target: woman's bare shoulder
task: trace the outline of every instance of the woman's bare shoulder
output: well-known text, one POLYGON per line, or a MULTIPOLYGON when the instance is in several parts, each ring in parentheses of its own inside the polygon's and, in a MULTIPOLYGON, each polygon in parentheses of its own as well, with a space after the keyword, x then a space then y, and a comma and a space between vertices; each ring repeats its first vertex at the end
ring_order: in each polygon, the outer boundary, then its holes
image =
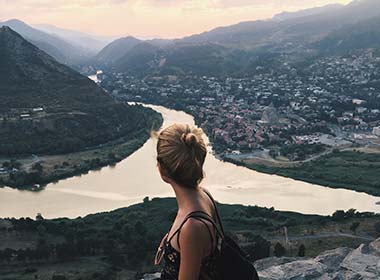
POLYGON ((192 217, 190 217, 187 222, 183 225, 181 232, 180 238, 180 243, 182 242, 181 241, 185 241, 194 240, 200 243, 203 241, 207 242, 208 240, 207 238, 209 233, 204 222, 192 217))

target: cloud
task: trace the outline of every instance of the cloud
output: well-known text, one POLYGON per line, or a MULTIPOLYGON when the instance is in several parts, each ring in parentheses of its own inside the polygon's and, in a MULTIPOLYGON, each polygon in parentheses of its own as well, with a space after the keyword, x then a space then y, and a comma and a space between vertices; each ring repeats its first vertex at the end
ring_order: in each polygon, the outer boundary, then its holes
POLYGON ((40 23, 49 23, 57 26, 105 35, 117 36, 126 34, 140 36, 156 34, 162 37, 178 37, 206 31, 219 26, 232 24, 244 21, 268 18, 281 11, 293 11, 309 7, 325 5, 331 3, 346 3, 350 0, 213 0, 0 0, 0 21, 12 18, 17 18, 31 24, 40 23))
MULTIPOLYGON (((2 7, 7 6, 11 6, 21 8, 27 7, 33 10, 57 9, 75 7, 85 7, 90 8, 106 6, 121 5, 132 5, 135 3, 141 4, 146 6, 150 5, 153 8, 162 6, 177 7, 185 10, 200 9, 226 9, 233 8, 256 7, 266 6, 267 7, 301 7, 317 5, 323 5, 334 1, 328 0, 314 0, 310 1, 300 0, 53 0, 0 0, 0 4, 2 7)), ((349 0, 337 0, 335 2, 346 2, 349 0)))
POLYGON ((98 6, 111 5, 124 4, 130 1, 126 0, 101 0, 103 1, 95 0, 53 0, 55 1, 47 0, 0 0, 0 5, 11 5, 15 7, 28 7, 34 9, 59 8, 76 6, 83 7, 94 7, 98 6))

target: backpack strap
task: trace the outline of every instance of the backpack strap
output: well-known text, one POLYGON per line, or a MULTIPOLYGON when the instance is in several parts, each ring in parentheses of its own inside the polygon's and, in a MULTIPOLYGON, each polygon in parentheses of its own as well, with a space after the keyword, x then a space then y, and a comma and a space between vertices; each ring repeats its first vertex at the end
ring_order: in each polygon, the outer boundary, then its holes
POLYGON ((202 211, 193 211, 187 215, 178 228, 166 241, 170 243, 173 238, 176 234, 178 234, 178 238, 177 241, 179 246, 179 235, 181 230, 183 226, 190 218, 194 218, 197 220, 201 221, 206 225, 208 230, 211 233, 209 228, 205 222, 201 220, 205 220, 211 223, 216 230, 217 234, 222 237, 224 236, 222 232, 220 230, 215 222, 210 215, 202 211))
MULTIPOLYGON (((215 246, 214 239, 214 238, 209 227, 205 221, 201 217, 197 216, 192 216, 188 219, 192 218, 197 220, 203 223, 207 229, 209 234, 212 246, 212 251, 214 248, 214 244, 215 246)), ((180 241, 180 235, 181 231, 179 231, 177 235, 177 240, 178 248, 180 248, 180 244, 179 239, 180 241)))
POLYGON ((216 214, 218 223, 219 223, 220 228, 222 233, 222 237, 226 236, 225 235, 225 233, 220 216, 216 203, 213 197, 212 196, 206 189, 202 188, 202 189, 208 196, 212 202, 215 209, 216 214))

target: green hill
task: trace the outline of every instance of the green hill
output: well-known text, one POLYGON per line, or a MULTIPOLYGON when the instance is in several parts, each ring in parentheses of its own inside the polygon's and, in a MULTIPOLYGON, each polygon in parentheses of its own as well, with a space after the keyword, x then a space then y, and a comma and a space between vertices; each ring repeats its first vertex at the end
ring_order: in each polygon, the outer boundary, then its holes
POLYGON ((115 40, 102 49, 96 56, 95 59, 96 63, 102 63, 107 64, 105 65, 111 64, 116 62, 125 55, 132 49, 141 42, 141 41, 133 37, 126 37, 115 40))
POLYGON ((8 27, 1 27, 0 32, 0 97, 2 106, 0 108, 0 155, 6 155, 46 153, 53 154, 77 151, 96 146, 133 133, 140 129, 149 130, 152 125, 147 119, 148 111, 140 107, 132 107, 116 102, 105 92, 92 81, 66 66, 59 63, 8 27))

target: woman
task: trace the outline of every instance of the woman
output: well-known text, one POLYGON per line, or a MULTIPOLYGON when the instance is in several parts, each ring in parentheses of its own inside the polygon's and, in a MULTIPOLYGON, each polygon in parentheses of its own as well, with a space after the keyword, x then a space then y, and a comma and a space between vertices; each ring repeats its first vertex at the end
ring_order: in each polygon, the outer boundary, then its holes
POLYGON ((171 185, 175 193, 178 205, 177 215, 170 230, 163 239, 157 253, 155 263, 159 264, 162 258, 164 262, 161 279, 168 280, 184 280, 215 279, 215 259, 218 241, 215 222, 215 211, 211 196, 199 186, 203 178, 203 166, 207 152, 207 148, 202 137, 202 130, 195 128, 191 128, 186 125, 175 124, 161 131, 158 137, 157 148, 157 156, 158 168, 163 181, 171 185))

